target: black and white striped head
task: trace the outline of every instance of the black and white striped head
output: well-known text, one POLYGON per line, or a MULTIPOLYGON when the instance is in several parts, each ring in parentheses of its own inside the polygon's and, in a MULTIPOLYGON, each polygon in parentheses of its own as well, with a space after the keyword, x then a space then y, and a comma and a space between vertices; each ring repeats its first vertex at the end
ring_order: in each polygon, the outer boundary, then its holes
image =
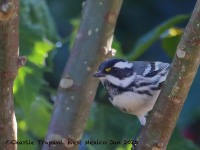
POLYGON ((99 77, 102 82, 104 82, 106 80, 117 86, 125 87, 129 85, 133 80, 134 76, 134 73, 133 64, 126 61, 122 59, 110 59, 105 61, 99 66, 98 71, 92 76, 97 77, 99 77))

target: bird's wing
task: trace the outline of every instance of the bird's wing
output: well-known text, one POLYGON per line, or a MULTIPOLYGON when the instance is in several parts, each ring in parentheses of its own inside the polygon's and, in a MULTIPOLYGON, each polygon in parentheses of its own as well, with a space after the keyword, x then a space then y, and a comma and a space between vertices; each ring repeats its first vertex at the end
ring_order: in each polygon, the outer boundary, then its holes
POLYGON ((146 68, 142 74, 144 77, 153 77, 157 75, 163 73, 161 72, 166 73, 169 69, 170 64, 161 62, 156 61, 158 62, 149 62, 148 66, 146 68))
POLYGON ((142 75, 145 70, 151 66, 148 67, 148 66, 150 62, 146 61, 136 61, 132 62, 133 64, 133 69, 135 70, 132 70, 138 74, 136 75, 142 75))

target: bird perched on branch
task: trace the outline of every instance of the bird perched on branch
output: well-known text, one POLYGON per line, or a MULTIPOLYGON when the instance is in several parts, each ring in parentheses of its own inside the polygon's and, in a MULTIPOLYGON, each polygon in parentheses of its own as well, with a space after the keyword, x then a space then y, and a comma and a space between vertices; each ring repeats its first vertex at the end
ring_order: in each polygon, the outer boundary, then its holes
MULTIPOLYGON (((148 112, 152 109, 156 101, 161 90, 162 86, 166 79, 170 65, 171 64, 155 61, 157 62, 137 61, 129 62, 125 60, 121 59, 108 59, 102 63, 99 67, 97 72, 93 76, 100 79, 108 94, 108 98, 111 103, 120 110, 129 114, 136 115, 143 127, 146 123, 146 116, 148 112)), ((137 135, 141 133, 140 129, 137 135)))

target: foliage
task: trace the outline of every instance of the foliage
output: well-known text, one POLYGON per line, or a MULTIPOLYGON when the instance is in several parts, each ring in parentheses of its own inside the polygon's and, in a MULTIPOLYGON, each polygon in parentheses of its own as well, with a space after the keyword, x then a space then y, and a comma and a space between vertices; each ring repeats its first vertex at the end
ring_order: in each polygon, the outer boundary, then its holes
MULTIPOLYGON (((21 0, 20 3, 20 51, 21 55, 25 55, 27 57, 27 61, 26 66, 20 69, 18 73, 18 76, 15 81, 14 88, 14 94, 16 110, 16 114, 18 123, 18 139, 22 141, 29 139, 43 139, 46 134, 49 122, 52 109, 52 105, 49 103, 48 98, 44 96, 42 92, 47 84, 43 77, 44 72, 51 69, 46 65, 45 60, 48 56, 48 52, 52 50, 55 46, 54 43, 58 38, 54 24, 52 20, 45 1, 33 0, 21 0)), ((20 150, 23 149, 36 149, 36 145, 29 147, 31 145, 18 145, 20 150)))
MULTIPOLYGON (((133 48, 131 53, 129 54, 128 59, 134 60, 138 58, 144 53, 148 50, 148 48, 160 38, 162 34, 168 30, 172 27, 184 21, 190 17, 187 15, 178 15, 168 20, 160 25, 159 25, 154 29, 148 33, 138 40, 138 42, 136 43, 134 48, 133 48)), ((167 49, 168 51, 172 50, 172 49, 167 49)), ((169 53, 171 53, 170 51, 169 53)))

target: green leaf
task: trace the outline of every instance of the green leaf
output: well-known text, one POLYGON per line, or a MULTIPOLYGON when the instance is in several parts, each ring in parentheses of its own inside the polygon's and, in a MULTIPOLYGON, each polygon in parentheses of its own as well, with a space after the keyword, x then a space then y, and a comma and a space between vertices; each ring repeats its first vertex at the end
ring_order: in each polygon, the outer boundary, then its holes
POLYGON ((28 125, 31 130, 36 136, 40 138, 44 138, 46 134, 48 127, 49 121, 50 123, 51 113, 52 109, 53 109, 51 104, 45 99, 41 97, 37 97, 36 99, 37 100, 33 102, 30 108, 30 113, 27 117, 28 123, 28 125))
POLYGON ((18 148, 16 149, 21 150, 34 150, 38 149, 38 145, 37 144, 31 136, 27 134, 28 133, 20 129, 18 129, 18 141, 34 141, 34 144, 18 144, 17 146, 18 148))
POLYGON ((30 63, 28 63, 29 66, 24 67, 20 69, 17 77, 15 81, 14 88, 14 95, 16 106, 21 107, 21 110, 22 108, 25 115, 29 112, 29 111, 31 103, 33 102, 38 94, 38 93, 41 88, 42 84, 44 84, 45 83, 43 79, 42 78, 42 73, 40 69, 35 65, 30 63))
POLYGON ((130 53, 127 57, 130 60, 134 60, 141 56, 142 54, 146 52, 148 48, 160 38, 161 34, 163 34, 167 30, 172 27, 179 23, 180 23, 188 19, 189 17, 189 15, 178 15, 170 19, 158 26, 154 29, 145 35, 136 43, 134 48, 132 49, 130 53))
POLYGON ((34 43, 34 52, 30 55, 28 56, 28 60, 36 65, 39 65, 37 66, 41 67, 45 65, 45 60, 48 55, 48 52, 52 50, 54 47, 54 46, 50 41, 46 40, 44 41, 38 41, 34 43))

